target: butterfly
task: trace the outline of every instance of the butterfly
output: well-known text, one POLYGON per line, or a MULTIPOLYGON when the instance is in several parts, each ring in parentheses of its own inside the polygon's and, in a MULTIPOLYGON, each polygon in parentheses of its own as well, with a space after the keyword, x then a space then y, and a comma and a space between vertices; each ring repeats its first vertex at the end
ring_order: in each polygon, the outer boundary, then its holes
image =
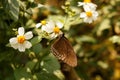
POLYGON ((69 41, 64 35, 65 34, 60 34, 62 35, 59 35, 57 39, 55 41, 51 46, 51 50, 54 56, 55 54, 56 57, 57 58, 70 66, 73 67, 77 66, 77 58, 73 48, 69 41))

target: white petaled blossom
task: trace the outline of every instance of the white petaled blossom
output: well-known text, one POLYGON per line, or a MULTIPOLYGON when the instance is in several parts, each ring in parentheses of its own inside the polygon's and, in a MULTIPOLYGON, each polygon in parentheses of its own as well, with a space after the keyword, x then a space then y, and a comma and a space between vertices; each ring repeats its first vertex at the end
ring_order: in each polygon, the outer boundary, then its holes
POLYGON ((47 26, 47 24, 46 20, 42 20, 41 22, 36 24, 36 28, 43 27, 47 26))
POLYGON ((98 16, 98 12, 96 10, 97 5, 96 5, 92 3, 91 4, 91 0, 84 0, 84 2, 78 2, 79 5, 77 6, 83 6, 85 12, 81 12, 80 14, 80 18, 83 18, 84 20, 84 22, 89 23, 91 23, 96 20, 98 16))
POLYGON ((58 35, 62 34, 62 31, 60 30, 63 26, 63 23, 59 22, 57 22, 49 21, 47 26, 42 28, 42 31, 44 31, 50 34, 50 37, 53 39, 57 37, 58 35))
POLYGON ((18 33, 17 37, 10 38, 9 42, 10 42, 11 47, 15 48, 13 49, 17 49, 21 52, 24 52, 26 48, 28 49, 32 47, 32 44, 28 41, 27 40, 31 39, 33 37, 33 33, 30 31, 25 33, 25 31, 23 27, 19 27, 21 28, 18 28, 18 33))
POLYGON ((80 13, 80 18, 83 18, 84 20, 84 22, 89 23, 91 23, 96 20, 98 16, 98 12, 94 10, 90 10, 89 8, 85 10, 85 12, 80 13))
POLYGON ((84 9, 88 8, 88 7, 92 10, 96 10, 97 5, 91 2, 91 0, 84 0, 84 2, 78 2, 78 6, 83 6, 84 9))

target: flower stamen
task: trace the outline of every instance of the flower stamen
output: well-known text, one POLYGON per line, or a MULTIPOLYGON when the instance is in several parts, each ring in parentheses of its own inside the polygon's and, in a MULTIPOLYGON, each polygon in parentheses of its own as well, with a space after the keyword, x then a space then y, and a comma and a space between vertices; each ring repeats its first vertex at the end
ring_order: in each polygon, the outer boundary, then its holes
POLYGON ((25 36, 19 36, 17 37, 18 43, 23 44, 25 40, 25 36))
POLYGON ((60 32, 60 28, 59 27, 55 27, 54 30, 55 33, 59 33, 60 32))
POLYGON ((92 1, 90 0, 84 0, 84 2, 89 3, 92 1))
POLYGON ((45 19, 44 21, 43 19, 41 22, 42 25, 45 25, 46 23, 45 19))
POLYGON ((88 17, 92 17, 92 12, 88 11, 90 12, 86 12, 86 14, 88 17))

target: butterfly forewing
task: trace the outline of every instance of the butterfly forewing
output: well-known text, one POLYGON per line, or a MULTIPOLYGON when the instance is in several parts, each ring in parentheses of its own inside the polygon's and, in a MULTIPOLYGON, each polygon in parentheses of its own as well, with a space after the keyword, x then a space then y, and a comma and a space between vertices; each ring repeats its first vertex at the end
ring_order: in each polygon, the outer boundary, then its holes
POLYGON ((57 40, 54 40, 56 41, 52 44, 51 48, 52 52, 58 59, 63 61, 65 63, 73 67, 75 67, 77 64, 77 59, 74 51, 72 46, 67 38, 64 37, 64 35, 60 35, 57 40))
POLYGON ((66 55, 64 51, 66 50, 66 46, 65 45, 63 49, 63 45, 65 44, 63 40, 63 38, 60 38, 63 36, 59 36, 57 40, 52 44, 51 49, 53 53, 58 59, 63 60, 65 59, 67 55, 66 55))

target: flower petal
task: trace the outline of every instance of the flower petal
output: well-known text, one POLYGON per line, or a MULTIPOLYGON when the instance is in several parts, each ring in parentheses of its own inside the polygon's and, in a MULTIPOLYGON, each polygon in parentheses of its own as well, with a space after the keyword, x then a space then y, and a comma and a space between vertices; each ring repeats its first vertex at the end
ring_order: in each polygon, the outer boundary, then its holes
POLYGON ((56 22, 57 27, 62 28, 63 27, 63 23, 60 22, 56 22))
POLYGON ((48 29, 47 30, 48 33, 52 33, 54 31, 55 23, 53 21, 49 21, 47 25, 46 25, 48 29))
POLYGON ((93 3, 90 3, 89 5, 92 10, 96 10, 97 5, 93 3))
POLYGON ((31 49, 32 45, 29 41, 25 41, 24 44, 25 48, 29 49, 30 47, 31 49))
POLYGON ((19 29, 18 27, 18 34, 20 35, 24 35, 25 32, 24 27, 20 27, 19 29))
POLYGON ((23 44, 19 44, 18 46, 18 50, 21 52, 25 52, 25 46, 23 44))
POLYGON ((85 11, 86 12, 91 11, 91 9, 89 5, 84 5, 83 8, 85 11))
POLYGON ((84 17, 84 22, 88 23, 92 23, 92 18, 90 18, 86 17, 85 19, 84 17))
POLYGON ((42 31, 46 31, 47 27, 46 29, 46 26, 42 26, 41 29, 42 31))
POLYGON ((42 31, 47 31, 45 32, 49 33, 53 32, 53 30, 55 26, 52 22, 50 24, 50 22, 44 26, 42 26, 42 31))
POLYGON ((56 38, 56 34, 54 33, 53 32, 50 36, 52 40, 53 39, 56 38))
POLYGON ((32 32, 30 31, 26 33, 25 33, 24 37, 25 35, 25 39, 27 39, 27 40, 32 38, 33 36, 32 32))
POLYGON ((15 50, 16 49, 18 48, 18 44, 17 43, 15 44, 11 44, 11 48, 12 46, 15 50))
POLYGON ((78 6, 81 6, 85 4, 84 2, 78 2, 78 6))
POLYGON ((36 26, 36 28, 39 28, 42 24, 41 23, 37 23, 36 26))
POLYGON ((47 24, 45 25, 47 26, 42 26, 42 31, 47 31, 45 32, 49 33, 53 32, 54 26, 47 24))
POLYGON ((91 11, 96 10, 97 5, 96 5, 92 3, 87 3, 83 5, 84 10, 87 12, 87 11, 91 11))
POLYGON ((17 43, 17 39, 18 38, 14 37, 9 40, 10 44, 16 44, 17 43))
POLYGON ((93 15, 97 17, 99 15, 97 11, 95 11, 94 10, 93 15))
POLYGON ((86 17, 86 13, 85 12, 81 12, 83 13, 80 13, 80 17, 82 18, 86 17))
POLYGON ((48 25, 55 26, 55 23, 53 21, 49 21, 48 24, 48 25))
POLYGON ((97 18, 97 16, 93 16, 93 17, 94 22, 97 18))

